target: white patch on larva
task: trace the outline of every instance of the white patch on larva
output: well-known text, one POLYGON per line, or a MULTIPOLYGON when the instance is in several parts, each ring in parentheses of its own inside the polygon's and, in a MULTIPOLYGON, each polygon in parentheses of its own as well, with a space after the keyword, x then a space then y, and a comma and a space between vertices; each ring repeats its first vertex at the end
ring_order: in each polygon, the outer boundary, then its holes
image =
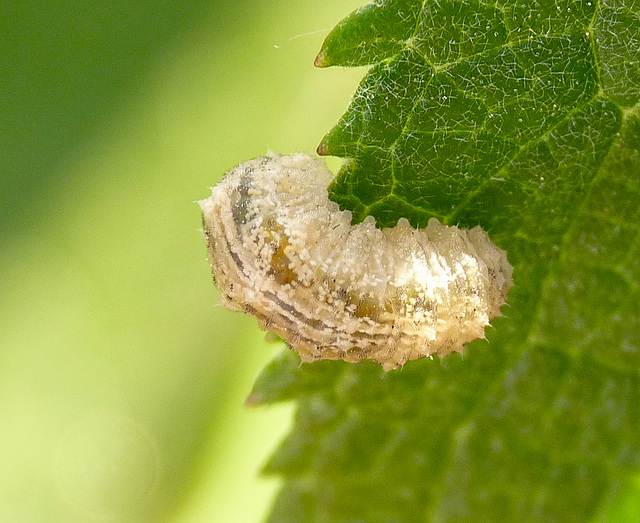
POLYGON ((357 225, 351 225, 351 214, 329 200, 327 188, 333 178, 324 161, 306 153, 288 156, 271 155, 246 162, 229 171, 207 199, 200 202, 203 211, 205 235, 214 276, 224 306, 256 316, 262 329, 274 331, 299 353, 304 362, 328 359, 355 362, 370 358, 388 371, 414 359, 460 351, 467 342, 484 337, 484 329, 494 317, 498 316, 512 282, 512 269, 504 252, 496 247, 479 227, 469 230, 447 227, 432 218, 425 229, 415 229, 403 218, 394 228, 378 229, 372 216, 357 225))

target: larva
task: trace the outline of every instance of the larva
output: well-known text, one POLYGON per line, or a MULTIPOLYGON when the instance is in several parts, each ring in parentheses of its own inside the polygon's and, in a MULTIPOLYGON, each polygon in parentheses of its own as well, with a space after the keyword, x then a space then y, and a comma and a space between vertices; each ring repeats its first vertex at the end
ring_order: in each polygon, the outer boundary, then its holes
POLYGON ((333 178, 324 161, 311 155, 299 153, 289 156, 271 155, 246 162, 229 171, 207 199, 199 202, 203 210, 204 232, 214 277, 225 307, 255 315, 262 329, 274 331, 307 362, 326 359, 354 362, 369 359, 381 364, 385 370, 394 369, 408 361, 432 355, 443 356, 462 349, 467 342, 483 337, 490 320, 499 315, 512 281, 512 269, 505 252, 497 248, 479 227, 467 230, 444 226, 433 218, 425 229, 413 229, 407 220, 401 219, 395 228, 378 229, 372 216, 357 225, 351 225, 351 214, 329 200, 327 188, 333 178))

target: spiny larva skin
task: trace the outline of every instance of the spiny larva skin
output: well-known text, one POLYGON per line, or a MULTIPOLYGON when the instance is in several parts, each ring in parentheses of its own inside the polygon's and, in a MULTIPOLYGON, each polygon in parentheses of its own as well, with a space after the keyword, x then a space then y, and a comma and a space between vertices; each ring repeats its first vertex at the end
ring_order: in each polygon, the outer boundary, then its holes
POLYGON ((394 369, 408 361, 432 355, 443 356, 462 349, 465 343, 484 336, 484 329, 494 317, 498 316, 512 282, 512 269, 503 251, 494 246, 482 229, 463 230, 445 226, 433 218, 425 229, 414 230, 406 219, 401 219, 396 227, 379 230, 372 216, 352 227, 350 211, 342 211, 328 199, 327 187, 334 177, 323 161, 307 154, 295 154, 290 156, 271 155, 246 162, 228 172, 206 200, 200 202, 203 212, 204 230, 214 277, 225 307, 255 315, 263 329, 274 331, 299 353, 304 362, 328 359, 352 362, 369 359, 381 364, 385 370, 394 369))

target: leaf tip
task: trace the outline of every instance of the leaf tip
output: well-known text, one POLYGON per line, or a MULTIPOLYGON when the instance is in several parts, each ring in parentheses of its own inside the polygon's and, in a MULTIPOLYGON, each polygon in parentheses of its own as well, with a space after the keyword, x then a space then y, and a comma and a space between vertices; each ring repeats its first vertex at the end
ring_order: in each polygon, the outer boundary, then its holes
POLYGON ((262 404, 262 399, 263 399, 261 394, 255 392, 251 392, 247 398, 246 398, 244 403, 245 407, 254 407, 258 406, 262 404))
POLYGON ((319 68, 323 68, 327 67, 331 65, 328 61, 327 58, 326 47, 323 47, 320 51, 316 57, 314 61, 314 66, 319 68))
POLYGON ((330 154, 329 151, 329 147, 326 138, 321 141, 316 150, 317 154, 320 156, 326 156, 330 154))

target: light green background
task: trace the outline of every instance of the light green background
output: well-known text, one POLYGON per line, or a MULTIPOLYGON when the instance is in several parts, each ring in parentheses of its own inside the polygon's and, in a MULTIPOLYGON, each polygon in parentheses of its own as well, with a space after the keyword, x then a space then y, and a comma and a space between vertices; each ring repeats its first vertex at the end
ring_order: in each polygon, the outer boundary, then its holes
POLYGON ((123 0, 75 2, 57 0, 46 2, 8 2, 0 7, 0 495, 0 522, 140 521, 260 521, 279 483, 257 478, 257 470, 289 428, 291 406, 249 410, 242 405, 258 372, 281 347, 267 344, 253 320, 222 309, 212 283, 195 200, 203 198, 227 168, 270 150, 284 153, 312 150, 345 109, 362 70, 314 70, 313 59, 330 27, 363 2, 359 0, 310 1, 168 2, 123 0))

